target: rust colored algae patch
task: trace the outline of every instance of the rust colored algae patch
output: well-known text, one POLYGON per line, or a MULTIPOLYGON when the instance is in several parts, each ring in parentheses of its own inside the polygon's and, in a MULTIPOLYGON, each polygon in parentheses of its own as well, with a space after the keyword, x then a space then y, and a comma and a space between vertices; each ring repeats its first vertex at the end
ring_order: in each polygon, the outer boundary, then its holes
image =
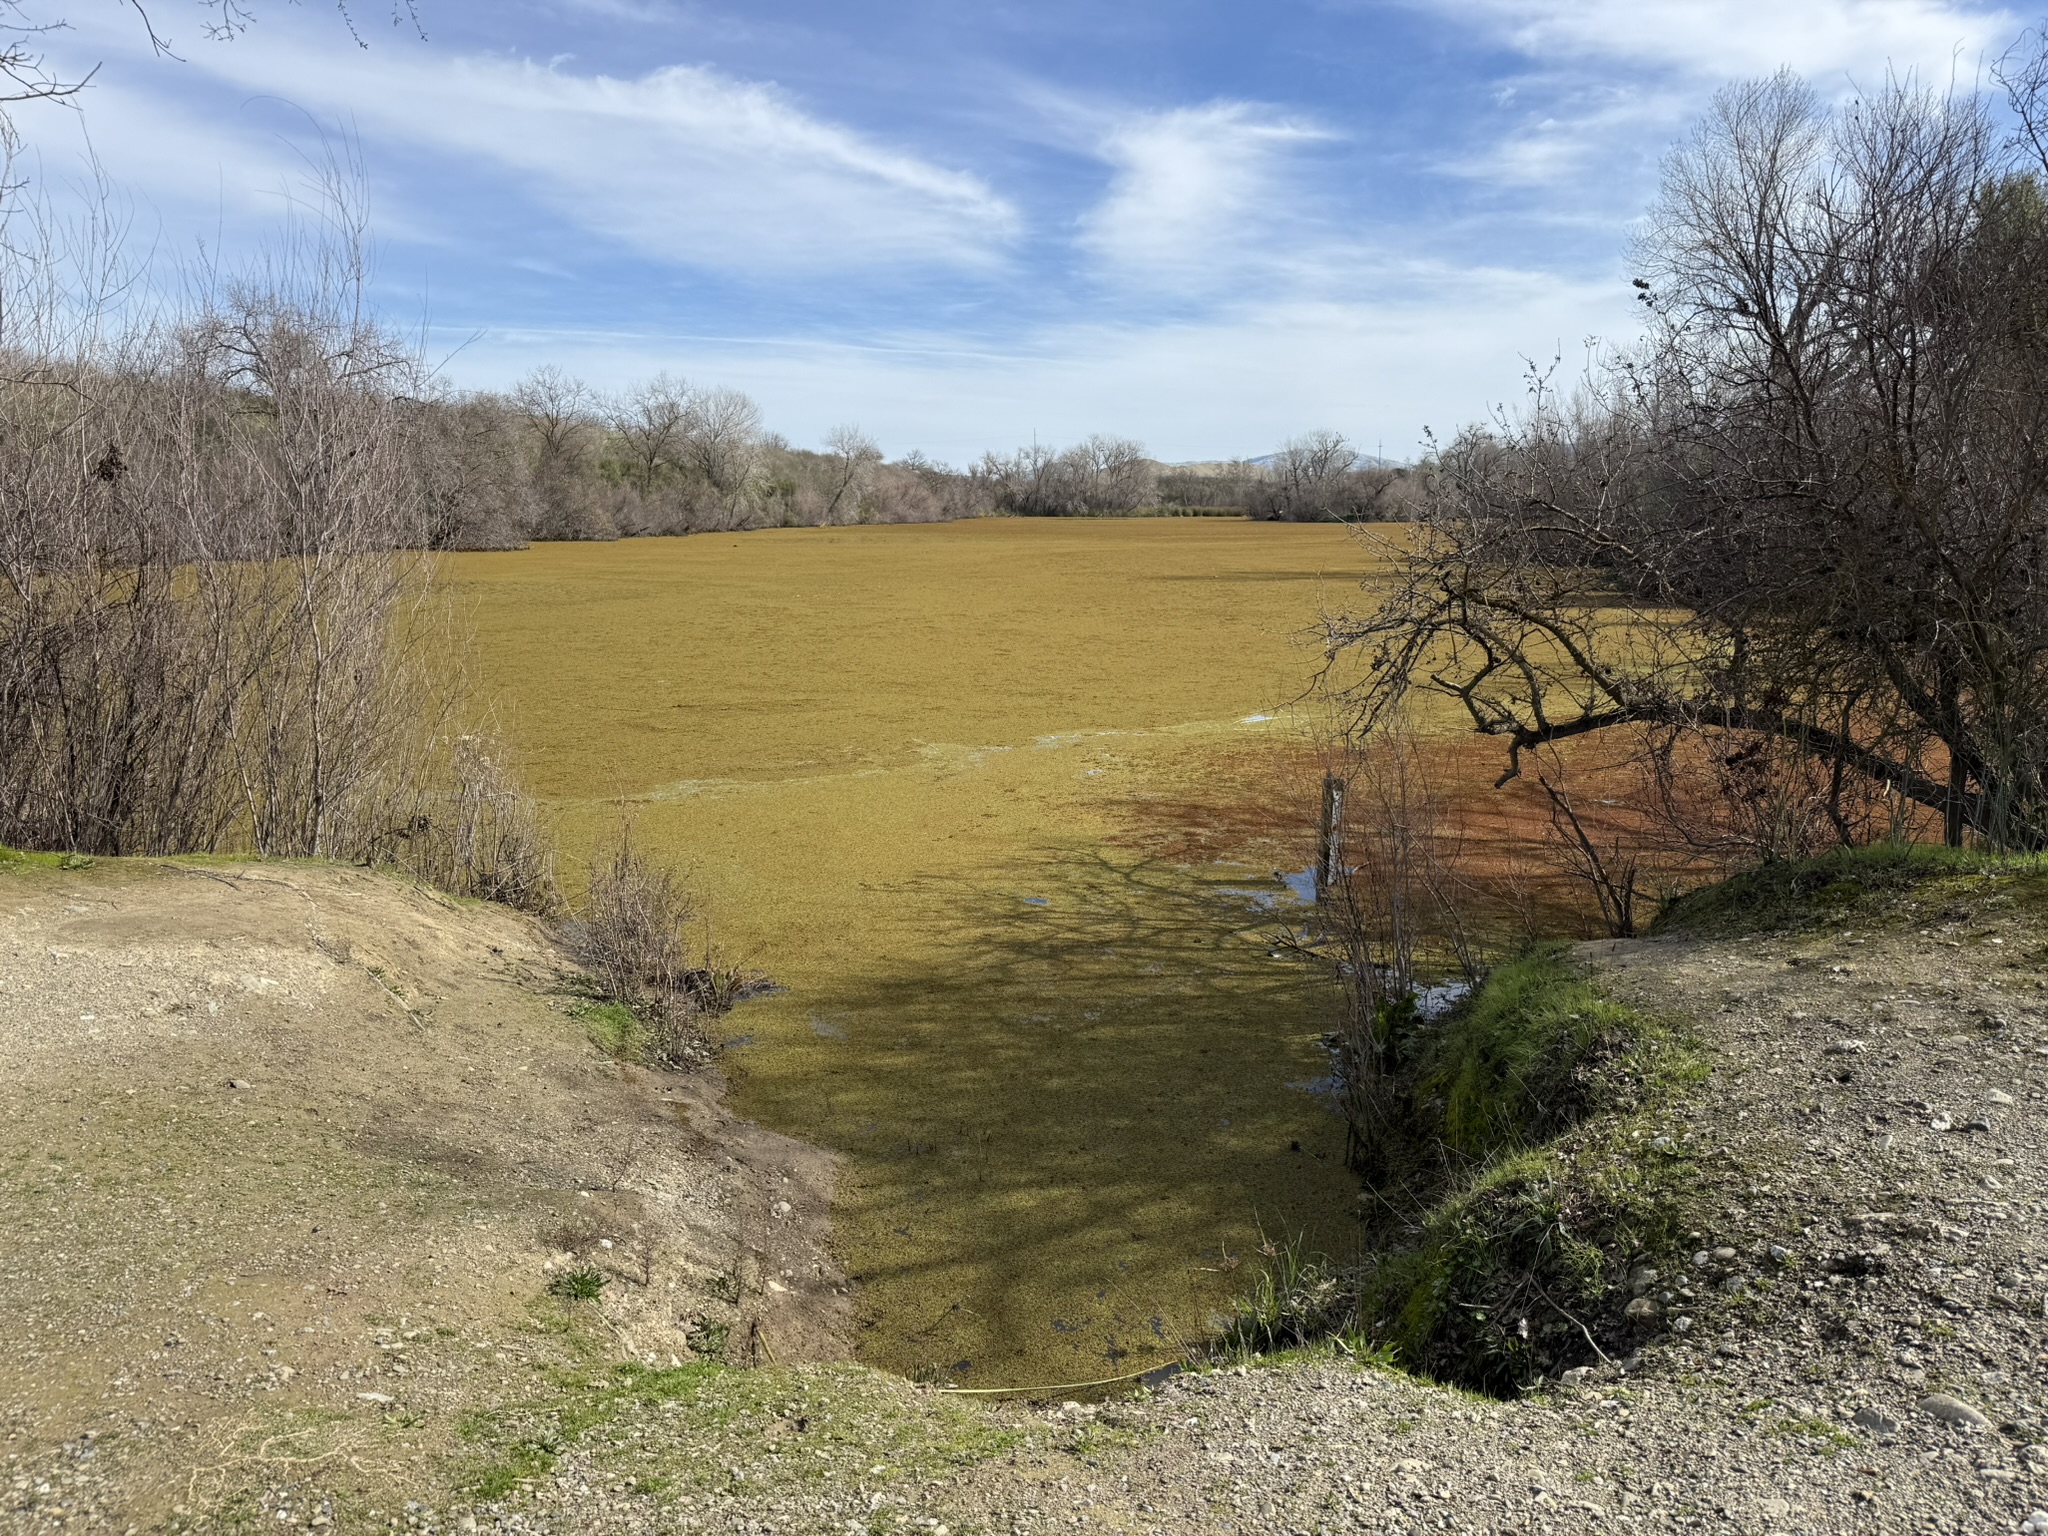
POLYGON ((1341 1122, 1302 1086, 1328 1071, 1316 1038, 1332 1016, 1321 982, 1262 943, 1290 900, 1272 873, 1307 862, 1305 841, 1289 817, 1221 816, 1211 839, 1154 836, 1146 807, 1195 803, 1222 766, 1258 795, 1257 759, 1270 750, 1274 804, 1306 804, 1314 780, 1292 712, 1319 658, 1303 638, 1321 606, 1350 602, 1372 558, 1341 529, 1196 520, 988 521, 947 525, 784 531, 460 556, 452 571, 474 600, 483 685, 575 851, 631 802, 639 836, 685 862, 726 947, 784 987, 732 1014, 726 1063, 741 1113, 845 1154, 834 1243, 860 1284, 861 1356, 882 1366, 977 1387, 1090 1380, 1163 1363, 1246 1283, 1261 1228, 1348 1253, 1341 1122))

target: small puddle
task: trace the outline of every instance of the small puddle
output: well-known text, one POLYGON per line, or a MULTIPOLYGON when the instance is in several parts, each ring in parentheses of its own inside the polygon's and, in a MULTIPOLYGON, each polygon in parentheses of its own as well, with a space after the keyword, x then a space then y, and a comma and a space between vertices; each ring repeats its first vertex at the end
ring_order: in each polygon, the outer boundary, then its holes
POLYGON ((1265 887, 1231 886, 1218 887, 1219 893, 1249 901, 1261 911, 1277 910, 1284 892, 1297 904, 1313 904, 1316 898, 1316 883, 1314 867, 1288 872, 1274 870, 1271 877, 1282 886, 1283 891, 1265 887))

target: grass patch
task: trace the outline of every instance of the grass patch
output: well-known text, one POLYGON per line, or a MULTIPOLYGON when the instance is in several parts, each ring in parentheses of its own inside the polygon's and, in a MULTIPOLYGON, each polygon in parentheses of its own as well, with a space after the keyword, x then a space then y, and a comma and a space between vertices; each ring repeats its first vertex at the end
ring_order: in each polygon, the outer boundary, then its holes
POLYGON ((1011 1449, 1021 1438, 974 1408, 911 1392, 902 1382, 857 1366, 745 1370, 700 1362, 663 1369, 627 1363, 603 1373, 568 1368, 547 1373, 548 1394, 513 1408, 477 1411, 463 1419, 459 1432, 471 1449, 461 1491, 478 1501, 507 1501, 537 1487, 572 1450, 605 1475, 655 1493, 720 1491, 739 1499, 826 1484, 847 1487, 938 1476, 1011 1449))
POLYGON ((33 869, 81 870, 91 868, 96 862, 93 857, 70 852, 43 852, 18 849, 0 844, 0 870, 23 872, 33 869))
POLYGON ((644 1026, 630 1008, 621 1003, 595 1000, 585 997, 573 1004, 570 1009, 571 1015, 585 1026, 593 1043, 608 1056, 623 1059, 634 1054, 644 1026))
POLYGON ((1263 1241, 1260 1251, 1265 1261, 1251 1290, 1235 1302, 1220 1344, 1226 1358, 1242 1359, 1296 1350, 1341 1332, 1351 1316, 1353 1298, 1339 1269, 1323 1256, 1307 1254, 1303 1239, 1297 1236, 1283 1242, 1263 1241))
POLYGON ((1898 899, 1910 893, 1973 878, 2011 877, 2036 887, 2048 873, 2048 859, 2037 855, 2019 855, 1933 845, 1887 843, 1833 851, 1810 859, 1774 862, 1678 897, 1659 912, 1651 932, 1726 937, 1819 926, 1851 919, 1865 926, 1891 914, 1898 899))
POLYGON ((1541 945, 1497 969, 1462 1011, 1413 1042, 1403 1117, 1408 1144, 1388 1165, 1403 1185, 1382 1192, 1388 1210, 1421 1211, 1419 1221, 1384 1220, 1373 1235, 1378 1256, 1356 1284, 1356 1326, 1363 1343, 1386 1351, 1406 1369, 1489 1394, 1509 1396, 1545 1372, 1629 1350, 1626 1277, 1632 1266, 1673 1253, 1687 1225, 1688 1160, 1674 1140, 1656 1133, 1657 1107, 1706 1071, 1704 1060, 1669 1027, 1605 995, 1574 962, 1565 945, 1541 945), (1434 1183, 1418 1185, 1415 1170, 1434 1167, 1434 1183))
POLYGON ((1657 1078, 1670 1076, 1680 1063, 1671 1050, 1669 1032, 1631 1008, 1607 998, 1572 964, 1566 944, 1542 944, 1495 970, 1465 1008, 1458 1010, 1422 1048, 1418 1097, 1426 1105, 1442 1105, 1435 1136, 1442 1146, 1473 1162, 1486 1162, 1504 1153, 1545 1142, 1595 1112, 1641 1102, 1657 1078))
POLYGON ((1676 1252, 1688 1222, 1686 1162, 1649 1149, 1624 1120, 1500 1159, 1439 1203, 1425 1220, 1420 1240, 1387 1256, 1367 1274, 1358 1300, 1362 1333, 1407 1369, 1495 1396, 1510 1396, 1545 1372, 1627 1353, 1632 1344, 1623 1316, 1629 1268, 1676 1252))

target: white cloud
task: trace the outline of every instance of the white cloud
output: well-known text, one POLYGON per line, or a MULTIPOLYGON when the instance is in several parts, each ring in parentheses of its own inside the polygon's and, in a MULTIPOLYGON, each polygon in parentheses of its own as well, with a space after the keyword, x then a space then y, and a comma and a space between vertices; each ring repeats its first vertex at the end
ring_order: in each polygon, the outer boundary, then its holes
POLYGON ((1115 169, 1107 194, 1082 220, 1079 244, 1114 278, 1183 290, 1216 288, 1242 278, 1244 266, 1266 264, 1307 222, 1302 201, 1293 195, 1292 153, 1333 136, 1317 127, 1247 103, 1221 102, 1130 117, 1109 129, 1097 151, 1115 169))
POLYGON ((1788 65, 1825 87, 1847 74, 1867 86, 1880 80, 1887 68, 1916 71, 1931 82, 1946 82, 1954 65, 1968 82, 1981 55, 2001 47, 2022 25, 2012 12, 1933 0, 1422 0, 1429 10, 1464 24, 1485 27, 1520 52, 1539 60, 1609 60, 1654 66, 1709 81, 1764 74, 1788 65))
POLYGON ((1510 185, 1579 185, 1588 205, 1634 196, 1642 173, 1722 83, 1792 67, 1827 96, 1842 97, 1906 74, 1931 87, 1978 88, 1984 66, 2016 35, 2022 23, 2010 11, 1942 0, 1410 0, 1429 14, 1507 46, 1530 60, 1530 71, 1495 94, 1504 125, 1483 148, 1447 162, 1449 171, 1510 185))
MULTIPOLYGON (((1013 208, 976 176, 931 162, 814 115, 773 85, 738 80, 708 68, 673 64, 629 80, 491 56, 439 57, 423 47, 384 47, 359 53, 320 43, 307 29, 280 26, 190 52, 190 66, 238 89, 283 97, 319 118, 352 122, 375 160, 382 146, 427 152, 496 172, 576 226, 609 237, 658 260, 750 275, 893 266, 984 266, 1000 259, 1018 224, 1013 208)), ((165 112, 156 133, 123 133, 122 158, 145 156, 175 133, 180 114, 165 112)), ((144 68, 129 68, 127 86, 161 89, 144 68)), ((202 140, 178 151, 203 161, 214 147, 202 140)))

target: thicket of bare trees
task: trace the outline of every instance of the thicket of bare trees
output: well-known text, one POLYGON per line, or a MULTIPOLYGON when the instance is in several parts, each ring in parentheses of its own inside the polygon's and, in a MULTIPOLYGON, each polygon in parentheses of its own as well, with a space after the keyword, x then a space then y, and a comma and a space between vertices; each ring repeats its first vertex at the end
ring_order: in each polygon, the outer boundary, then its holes
POLYGON ((664 373, 615 395, 602 394, 559 369, 543 366, 503 394, 432 395, 418 405, 430 534, 435 548, 500 548, 536 539, 599 539, 771 527, 942 520, 992 511, 989 492, 976 479, 915 455, 887 463, 874 441, 852 424, 831 431, 821 451, 799 450, 765 429, 759 405, 738 390, 695 386, 664 373))
POLYGON ((1063 451, 1036 443, 1006 456, 986 453, 974 472, 988 494, 993 510, 1020 516, 1126 515, 1149 503, 1154 489, 1154 467, 1139 443, 1126 439, 1097 434, 1063 451))
POLYGON ((429 768, 449 694, 394 637, 431 623, 417 556, 428 508, 416 485, 414 358, 363 310, 353 241, 294 244, 258 279, 217 282, 179 310, 114 325, 98 251, 66 269, 17 212, 0 256, 0 842, 92 852, 139 853, 242 847, 269 854, 354 854, 418 811, 397 809, 398 787, 443 780, 429 768))
POLYGON ((1281 449, 1263 459, 1167 469, 1156 477, 1157 500, 1166 507, 1235 508, 1256 519, 1273 521, 1346 522, 1400 521, 1412 516, 1421 494, 1421 483, 1407 467, 1389 465, 1359 452, 1341 433, 1317 430, 1289 440, 1281 449))
POLYGON ((1982 98, 1897 84, 1835 112, 1789 73, 1730 89, 1666 166, 1663 190, 1636 253, 1648 333, 1641 344, 1598 363, 1569 396, 1539 379, 1526 413, 1461 435, 1441 453, 1394 591, 1373 613, 1332 627, 1333 654, 1364 662, 1351 697, 1364 730, 1392 720, 1416 691, 1446 696, 1504 747, 1507 777, 1537 760, 1555 780, 1574 741, 1628 738, 1649 791, 1641 808, 1695 838, 1771 857, 1885 834, 1923 810, 1948 838, 2035 849, 2048 844, 2048 206, 2048 52, 2033 38, 2001 70, 2020 131, 2002 135, 1982 98))

